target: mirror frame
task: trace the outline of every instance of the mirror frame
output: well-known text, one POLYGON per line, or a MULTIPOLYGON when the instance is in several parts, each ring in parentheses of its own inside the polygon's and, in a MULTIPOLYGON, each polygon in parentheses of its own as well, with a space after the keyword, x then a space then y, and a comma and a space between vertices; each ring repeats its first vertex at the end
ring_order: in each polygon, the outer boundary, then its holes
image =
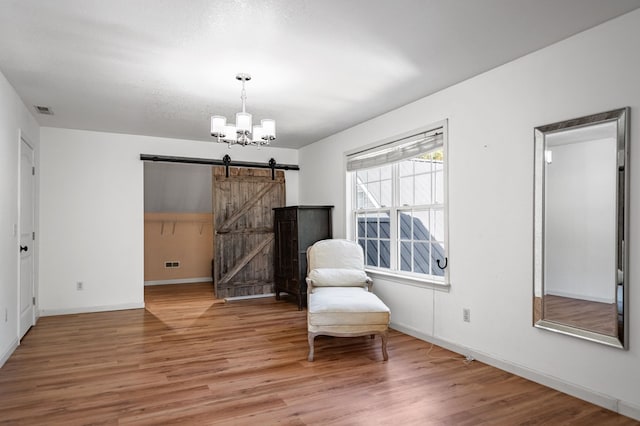
POLYGON ((630 109, 626 107, 606 112, 541 126, 534 128, 534 252, 533 323, 534 327, 552 331, 623 349, 628 349, 628 326, 629 308, 628 293, 628 256, 626 244, 628 240, 629 194, 628 184, 629 180, 629 166, 628 142, 630 109), (616 122, 617 161, 616 193, 617 239, 616 264, 622 272, 617 281, 610 284, 616 287, 616 308, 619 301, 618 285, 622 284, 622 316, 618 311, 618 336, 616 337, 576 327, 571 325, 545 319, 543 298, 544 294, 544 253, 545 177, 545 169, 544 152, 548 135, 563 131, 601 124, 608 122, 616 122))

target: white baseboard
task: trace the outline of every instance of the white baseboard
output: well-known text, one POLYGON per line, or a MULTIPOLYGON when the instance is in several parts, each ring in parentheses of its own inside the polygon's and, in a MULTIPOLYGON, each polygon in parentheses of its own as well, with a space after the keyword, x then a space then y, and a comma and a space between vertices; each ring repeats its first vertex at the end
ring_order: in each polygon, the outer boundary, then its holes
POLYGON ((252 295, 242 296, 228 297, 224 299, 226 301, 224 302, 233 301, 246 300, 251 299, 264 298, 271 297, 275 297, 275 293, 270 293, 266 294, 252 295))
POLYGON ((619 408, 618 413, 636 420, 640 420, 640 406, 624 401, 620 401, 618 405, 619 408))
POLYGON ((181 279, 161 280, 156 280, 144 281, 144 286, 166 285, 173 284, 185 284, 192 283, 211 282, 213 281, 212 277, 202 277, 198 278, 185 278, 181 279))
POLYGON ((0 369, 10 357, 17 348, 19 345, 19 341, 16 337, 10 344, 7 349, 0 357, 0 369))
POLYGON ((40 317, 73 314, 102 312, 135 309, 140 309, 145 307, 144 301, 143 303, 133 303, 114 305, 93 306, 73 308, 51 309, 40 309, 40 317))
POLYGON ((530 369, 512 362, 495 358, 489 354, 468 348, 455 343, 426 334, 411 327, 391 322, 390 327, 394 329, 417 338, 442 347, 465 356, 471 356, 475 359, 492 366, 556 390, 640 421, 640 407, 635 405, 562 380, 530 369))

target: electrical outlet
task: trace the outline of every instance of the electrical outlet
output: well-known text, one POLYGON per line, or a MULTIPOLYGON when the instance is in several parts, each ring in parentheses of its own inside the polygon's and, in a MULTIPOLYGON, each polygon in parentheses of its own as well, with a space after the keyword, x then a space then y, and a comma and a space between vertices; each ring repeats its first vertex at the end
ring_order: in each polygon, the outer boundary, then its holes
POLYGON ((470 322, 470 309, 468 308, 463 308, 463 321, 466 322, 470 322))
POLYGON ((84 287, 83 286, 83 282, 79 281, 76 284, 76 288, 78 291, 82 291, 84 287))

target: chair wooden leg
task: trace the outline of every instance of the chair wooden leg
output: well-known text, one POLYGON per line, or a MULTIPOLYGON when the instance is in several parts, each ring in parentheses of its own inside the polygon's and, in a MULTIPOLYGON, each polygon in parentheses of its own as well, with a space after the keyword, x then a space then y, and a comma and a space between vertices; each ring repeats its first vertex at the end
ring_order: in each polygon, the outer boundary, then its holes
POLYGON ((386 331, 383 333, 381 333, 382 347, 382 351, 384 360, 386 361, 388 360, 387 345, 388 332, 386 331))
POLYGON ((314 359, 314 344, 315 334, 309 332, 308 335, 309 348, 308 361, 313 363, 314 359))

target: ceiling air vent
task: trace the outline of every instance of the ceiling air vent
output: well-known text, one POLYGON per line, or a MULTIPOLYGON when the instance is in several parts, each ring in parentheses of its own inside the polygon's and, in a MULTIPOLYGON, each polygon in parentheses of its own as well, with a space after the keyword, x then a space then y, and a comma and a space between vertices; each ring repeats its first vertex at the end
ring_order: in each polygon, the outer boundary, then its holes
POLYGON ((53 115, 53 111, 48 106, 34 105, 34 107, 39 114, 52 115, 53 115))

